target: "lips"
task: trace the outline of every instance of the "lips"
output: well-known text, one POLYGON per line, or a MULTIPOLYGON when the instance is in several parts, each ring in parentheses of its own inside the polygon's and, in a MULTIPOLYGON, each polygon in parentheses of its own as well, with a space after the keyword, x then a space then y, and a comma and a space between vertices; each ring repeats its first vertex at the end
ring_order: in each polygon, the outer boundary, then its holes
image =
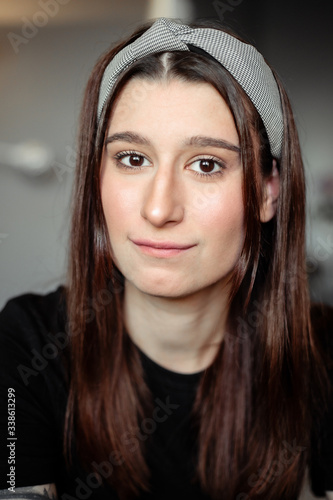
POLYGON ((178 255, 185 252, 190 249, 196 245, 190 244, 180 244, 175 242, 167 241, 138 240, 131 240, 138 249, 145 254, 157 257, 169 257, 178 255))
POLYGON ((158 249, 175 249, 184 250, 192 247, 195 245, 183 245, 172 242, 164 241, 166 242, 159 242, 147 240, 132 240, 133 243, 139 246, 144 246, 153 248, 158 249))

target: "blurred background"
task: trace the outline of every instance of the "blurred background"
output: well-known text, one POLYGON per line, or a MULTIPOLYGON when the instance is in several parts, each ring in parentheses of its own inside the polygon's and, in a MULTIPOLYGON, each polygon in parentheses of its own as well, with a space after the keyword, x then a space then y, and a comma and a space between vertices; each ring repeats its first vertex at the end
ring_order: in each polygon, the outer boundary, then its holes
MULTIPOLYGON (((65 280, 69 215, 75 156, 76 128, 84 87, 95 61, 115 40, 129 33, 139 24, 147 19, 162 16, 180 18, 185 21, 206 17, 220 19, 256 45, 275 68, 284 82, 292 102, 300 135, 307 175, 308 199, 308 269, 313 299, 333 304, 333 97, 333 34, 329 1, 313 2, 282 0, 93 0, 0 0, 0 215, 0 256, 0 307, 12 296, 28 291, 46 292, 65 280)), ((313 498, 306 488, 302 498, 313 498)))
POLYGON ((204 17, 220 19, 256 45, 275 68, 284 82, 292 101, 300 134, 307 174, 308 198, 308 269, 313 299, 333 304, 333 122, 332 117, 333 41, 329 1, 313 2, 278 0, 124 0, 0 0, 0 215, 0 244, 1 266, 0 308, 8 298, 26 291, 46 292, 65 280, 69 212, 75 157, 77 120, 85 84, 96 59, 117 39, 129 33, 139 24, 147 19, 162 16, 181 18, 186 21, 204 17))

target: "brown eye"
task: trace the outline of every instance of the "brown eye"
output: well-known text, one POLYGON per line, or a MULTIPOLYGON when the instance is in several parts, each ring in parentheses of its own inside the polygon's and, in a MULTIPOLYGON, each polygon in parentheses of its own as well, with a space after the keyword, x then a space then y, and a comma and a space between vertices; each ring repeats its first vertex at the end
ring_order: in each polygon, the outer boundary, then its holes
POLYGON ((144 158, 142 156, 136 155, 130 155, 129 157, 129 161, 130 165, 134 167, 138 167, 142 166, 144 162, 144 158))
POLYGON ((117 162, 119 168, 127 168, 138 169, 138 170, 142 167, 146 167, 151 165, 150 161, 144 156, 135 152, 121 152, 115 155, 114 157, 117 162))
POLYGON ((222 174, 225 168, 225 164, 219 159, 214 157, 208 158, 200 158, 192 162, 187 168, 193 171, 196 175, 200 175, 202 177, 207 177, 207 179, 213 176, 220 175, 222 174))
POLYGON ((216 162, 212 161, 214 160, 207 159, 204 159, 200 160, 200 165, 199 165, 201 170, 206 173, 210 173, 214 170, 216 162))

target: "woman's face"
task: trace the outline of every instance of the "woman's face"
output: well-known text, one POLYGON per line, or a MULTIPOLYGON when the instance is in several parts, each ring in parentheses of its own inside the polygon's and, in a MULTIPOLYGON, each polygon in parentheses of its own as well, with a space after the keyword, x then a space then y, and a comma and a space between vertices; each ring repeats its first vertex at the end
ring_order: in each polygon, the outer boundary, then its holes
POLYGON ((212 287, 228 289, 230 276, 239 258, 244 240, 244 211, 242 191, 242 168, 239 149, 239 139, 231 113, 222 97, 210 84, 184 82, 174 79, 168 82, 150 82, 140 79, 133 79, 125 86, 113 108, 101 167, 101 197, 115 263, 126 279, 142 293, 167 297, 184 297, 212 287))

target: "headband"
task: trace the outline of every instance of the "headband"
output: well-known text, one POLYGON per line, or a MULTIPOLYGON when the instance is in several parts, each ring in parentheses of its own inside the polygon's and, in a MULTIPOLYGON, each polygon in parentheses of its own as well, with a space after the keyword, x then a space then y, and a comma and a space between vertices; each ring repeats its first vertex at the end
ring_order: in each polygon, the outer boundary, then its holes
POLYGON ((117 53, 105 69, 100 88, 98 107, 98 119, 100 119, 103 108, 120 74, 137 60, 154 53, 172 51, 186 51, 200 49, 224 66, 241 86, 248 96, 257 110, 264 124, 270 145, 272 155, 277 158, 281 157, 283 132, 283 119, 280 96, 277 84, 273 74, 263 57, 255 48, 220 30, 208 28, 191 28, 186 25, 179 24, 165 18, 160 18, 152 26, 137 39, 117 53))

